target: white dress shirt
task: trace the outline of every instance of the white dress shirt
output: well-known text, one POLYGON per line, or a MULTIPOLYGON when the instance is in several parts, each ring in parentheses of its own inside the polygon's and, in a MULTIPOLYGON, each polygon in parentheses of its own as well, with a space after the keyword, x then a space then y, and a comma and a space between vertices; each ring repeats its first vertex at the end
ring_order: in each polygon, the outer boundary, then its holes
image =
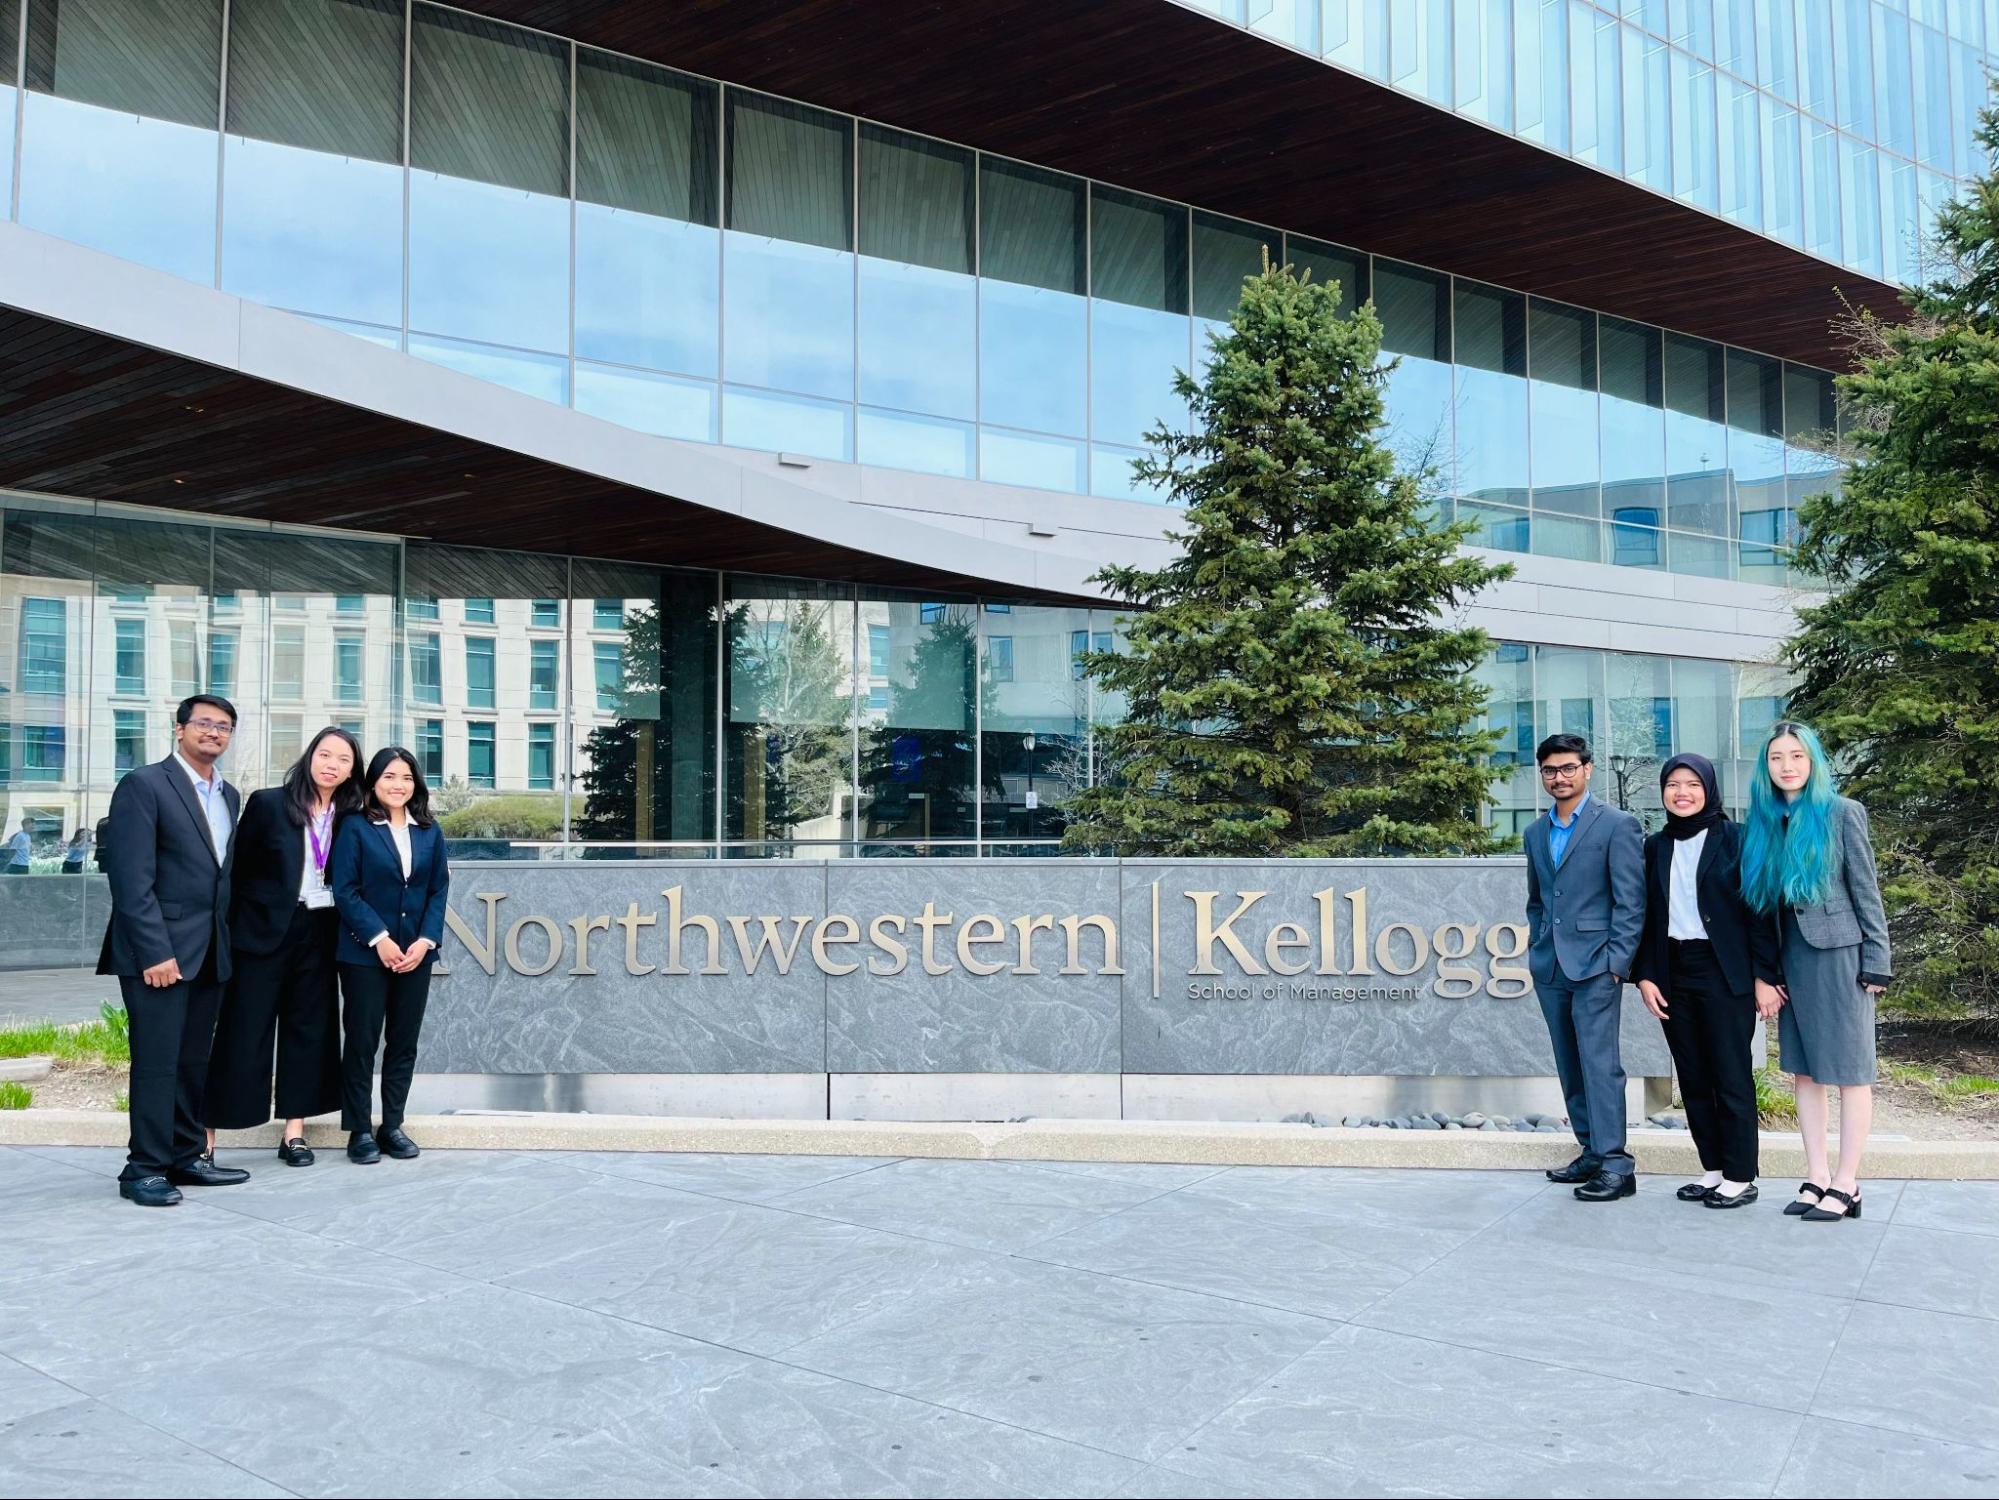
POLYGON ((1688 838, 1674 841, 1669 876, 1668 935, 1670 939, 1706 941, 1708 937, 1700 912, 1697 879, 1699 862, 1709 830, 1704 829, 1688 838))
MULTIPOLYGON (((411 839, 407 817, 400 824, 392 819, 380 826, 386 826, 399 855, 404 881, 409 881, 412 865, 411 839)), ((391 935, 387 928, 370 939, 369 946, 374 946, 391 935)))
POLYGON ((308 816, 308 827, 300 833, 303 849, 299 901, 312 910, 334 906, 334 897, 325 879, 325 872, 314 857, 313 835, 318 835, 318 849, 330 856, 333 814, 330 806, 322 816, 308 816))
POLYGON ((210 835, 216 861, 219 865, 226 860, 232 825, 231 817, 223 790, 225 784, 217 767, 211 777, 203 777, 177 749, 172 756, 190 779, 195 789, 210 835))

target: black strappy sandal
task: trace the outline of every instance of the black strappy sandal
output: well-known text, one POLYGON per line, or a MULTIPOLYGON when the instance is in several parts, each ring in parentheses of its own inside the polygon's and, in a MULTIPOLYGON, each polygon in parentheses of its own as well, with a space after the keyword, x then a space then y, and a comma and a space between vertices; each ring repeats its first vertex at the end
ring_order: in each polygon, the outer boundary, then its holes
POLYGON ((1799 1192, 1813 1194, 1814 1202, 1810 1204, 1794 1200, 1784 1206, 1783 1213, 1788 1216, 1803 1216, 1812 1211, 1825 1195, 1828 1189, 1807 1181, 1800 1184, 1799 1192))
POLYGON ((1832 1212, 1820 1206, 1811 1209, 1801 1216, 1805 1221, 1828 1221, 1851 1218, 1856 1219, 1861 1218, 1862 1202, 1858 1189, 1852 1196, 1835 1188, 1828 1188, 1823 1197, 1838 1200, 1846 1206, 1845 1212, 1832 1212))

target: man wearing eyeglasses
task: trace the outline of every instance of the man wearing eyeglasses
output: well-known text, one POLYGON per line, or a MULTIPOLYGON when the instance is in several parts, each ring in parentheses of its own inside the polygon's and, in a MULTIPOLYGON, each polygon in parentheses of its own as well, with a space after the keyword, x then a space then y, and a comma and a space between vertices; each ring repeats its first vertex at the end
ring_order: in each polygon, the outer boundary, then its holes
POLYGON ((1626 1147, 1625 1084, 1620 1049, 1622 990, 1636 956, 1644 925, 1643 833, 1637 819, 1592 797, 1588 789, 1593 764, 1588 742, 1575 734, 1554 734, 1543 740, 1535 752, 1542 782, 1552 807, 1530 825, 1523 839, 1528 865, 1529 966, 1550 1035, 1558 1074, 1581 1153, 1570 1165, 1546 1172, 1551 1181, 1574 1185, 1574 1195, 1583 1201, 1611 1201, 1636 1193, 1634 1163, 1626 1147))
POLYGON ((165 760, 128 772, 113 794, 102 843, 113 908, 96 972, 117 975, 128 1016, 132 1062, 129 1096, 130 1146, 120 1183, 121 1195, 142 1206, 169 1206, 180 1201, 179 1187, 225 1185, 247 1181, 248 1172, 218 1167, 204 1152, 202 1101, 220 998, 231 970, 228 924, 232 846, 240 796, 222 777, 218 764, 235 734, 236 710, 222 697, 200 694, 181 701, 176 712, 175 749, 165 760))

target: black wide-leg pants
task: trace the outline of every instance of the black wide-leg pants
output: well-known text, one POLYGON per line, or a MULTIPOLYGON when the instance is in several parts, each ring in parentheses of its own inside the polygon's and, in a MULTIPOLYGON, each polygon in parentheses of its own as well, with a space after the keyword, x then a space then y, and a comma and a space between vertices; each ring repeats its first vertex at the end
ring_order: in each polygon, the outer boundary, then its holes
POLYGON ((430 980, 429 962, 406 974, 394 974, 378 963, 358 964, 338 964, 343 1001, 342 1124, 349 1131, 371 1131, 371 1091, 377 1048, 381 1049, 382 1130, 398 1128, 402 1123, 414 1070, 430 980))
POLYGON ((299 903, 277 948, 267 955, 235 951, 233 971, 217 1028, 206 1096, 206 1124, 215 1129, 252 1128, 271 1120, 275 1076, 276 1119, 303 1119, 338 1109, 341 1097, 339 1001, 334 956, 339 920, 334 907, 311 908, 299 903))
POLYGON ((1756 1016, 1753 997, 1732 993, 1707 941, 1669 940, 1665 1033, 1678 1075, 1687 1121, 1705 1171, 1721 1171, 1730 1182, 1753 1182, 1758 1174, 1758 1124, 1751 1052, 1756 1016))
POLYGON ((132 1068, 128 1087, 129 1131, 128 1161, 120 1175, 125 1182, 164 1174, 169 1168, 186 1165, 206 1149, 203 1127, 204 1095, 217 1014, 224 986, 217 978, 213 945, 198 975, 162 988, 149 987, 140 976, 119 976, 120 989, 128 1017, 132 1068))

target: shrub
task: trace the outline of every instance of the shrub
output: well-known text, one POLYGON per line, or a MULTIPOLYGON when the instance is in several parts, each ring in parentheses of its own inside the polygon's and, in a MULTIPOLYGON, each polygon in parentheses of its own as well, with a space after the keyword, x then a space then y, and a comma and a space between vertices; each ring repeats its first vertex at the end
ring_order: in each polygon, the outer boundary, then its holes
POLYGON ((560 837, 562 818, 560 801, 551 795, 507 795, 482 798, 441 816, 437 822, 446 837, 452 839, 495 839, 550 840, 560 837))

